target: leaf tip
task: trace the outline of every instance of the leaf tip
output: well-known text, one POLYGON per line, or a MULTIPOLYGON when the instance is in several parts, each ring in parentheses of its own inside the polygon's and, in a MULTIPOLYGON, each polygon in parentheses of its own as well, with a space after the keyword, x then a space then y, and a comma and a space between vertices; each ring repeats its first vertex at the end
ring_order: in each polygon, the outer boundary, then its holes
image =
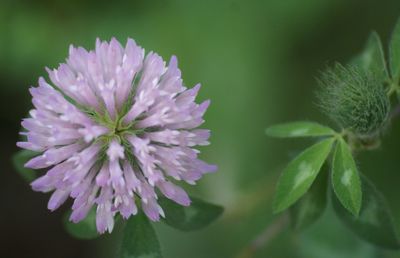
POLYGON ((264 131, 264 132, 267 136, 274 137, 273 128, 273 126, 269 126, 271 127, 267 127, 264 131))
POLYGON ((276 196, 273 202, 272 208, 273 214, 278 214, 282 212, 288 208, 291 204, 288 205, 288 204, 281 201, 280 202, 276 196))

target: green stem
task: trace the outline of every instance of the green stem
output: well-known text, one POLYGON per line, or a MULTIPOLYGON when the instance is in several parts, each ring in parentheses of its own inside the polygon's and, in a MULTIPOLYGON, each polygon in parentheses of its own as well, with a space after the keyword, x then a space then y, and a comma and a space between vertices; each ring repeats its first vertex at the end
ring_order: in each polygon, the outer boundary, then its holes
POLYGON ((289 218, 286 212, 284 214, 277 218, 274 222, 270 224, 258 235, 256 237, 253 241, 246 246, 242 250, 236 257, 237 258, 253 258, 256 254, 258 250, 268 245, 272 239, 282 232, 283 229, 288 225, 289 219, 289 218))
POLYGON ((389 87, 387 92, 387 96, 390 98, 391 98, 393 94, 398 93, 400 92, 400 88, 399 84, 392 81, 392 82, 389 83, 389 87))

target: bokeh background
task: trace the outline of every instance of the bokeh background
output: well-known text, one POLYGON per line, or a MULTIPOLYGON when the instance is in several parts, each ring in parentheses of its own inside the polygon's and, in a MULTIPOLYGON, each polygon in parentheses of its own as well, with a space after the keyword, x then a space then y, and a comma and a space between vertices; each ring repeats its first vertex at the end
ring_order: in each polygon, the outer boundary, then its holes
MULTIPOLYGON (((81 241, 71 238, 63 229, 61 219, 68 206, 51 214, 46 208, 48 196, 31 191, 28 184, 20 178, 12 167, 10 157, 17 151, 16 144, 21 120, 31 107, 28 87, 36 84, 39 76, 46 76, 44 67, 55 67, 66 58, 69 44, 80 45, 92 49, 97 36, 107 41, 113 36, 123 42, 130 36, 148 50, 154 50, 167 59, 173 54, 177 55, 186 85, 191 86, 200 81, 203 86, 199 100, 211 98, 212 104, 206 116, 206 127, 212 130, 212 145, 202 149, 204 159, 219 166, 219 172, 205 177, 196 189, 191 189, 194 194, 227 207, 223 217, 206 229, 192 233, 183 233, 159 223, 155 225, 166 258, 297 258, 349 258, 400 257, 399 252, 381 250, 358 239, 337 220, 329 207, 318 222, 302 233, 294 232, 287 228, 268 241, 262 241, 255 253, 246 253, 247 247, 256 239, 263 239, 263 231, 276 220, 271 211, 271 202, 276 181, 281 170, 294 153, 308 145, 308 141, 276 140, 265 137, 264 128, 271 124, 293 120, 308 119, 329 123, 315 107, 316 77, 325 66, 335 61, 345 62, 362 49, 370 31, 375 30, 380 34, 386 47, 392 29, 400 13, 400 1, 348 0, 224 0, 212 1, 158 0, 124 1, 38 0, 34 1, 0 0, 0 165, 0 258, 116 258, 115 252, 118 247, 118 232, 93 241, 81 241)), ((358 160, 361 171, 369 176, 385 194, 395 215, 396 222, 400 225, 400 176, 399 169, 400 123, 395 121, 380 150, 360 155, 358 160)))

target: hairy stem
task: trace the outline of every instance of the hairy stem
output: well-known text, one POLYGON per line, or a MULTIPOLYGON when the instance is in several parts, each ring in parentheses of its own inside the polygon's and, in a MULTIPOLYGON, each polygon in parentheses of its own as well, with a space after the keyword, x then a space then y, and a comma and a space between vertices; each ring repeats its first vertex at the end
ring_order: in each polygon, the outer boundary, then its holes
POLYGON ((262 248, 267 246, 273 238, 277 236, 287 225, 289 221, 289 219, 287 213, 284 213, 283 215, 279 217, 272 223, 268 225, 267 226, 260 234, 256 236, 254 240, 252 241, 240 251, 236 258, 250 258, 254 257, 258 250, 262 248))
POLYGON ((394 107, 390 115, 390 120, 392 120, 398 118, 400 115, 400 104, 398 104, 398 105, 394 107))

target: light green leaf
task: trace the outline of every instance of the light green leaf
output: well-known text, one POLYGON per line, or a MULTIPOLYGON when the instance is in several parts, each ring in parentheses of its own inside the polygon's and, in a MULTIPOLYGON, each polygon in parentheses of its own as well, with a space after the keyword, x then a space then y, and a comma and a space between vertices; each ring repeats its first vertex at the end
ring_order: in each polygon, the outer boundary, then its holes
POLYGON ((28 182, 32 182, 37 177, 37 173, 35 170, 27 168, 24 167, 24 164, 28 161, 34 157, 38 155, 38 153, 32 151, 26 150, 20 150, 15 154, 13 155, 12 160, 15 170, 19 173, 22 178, 28 182))
POLYGON ((336 197, 332 193, 332 201, 334 209, 339 217, 345 225, 361 238, 371 243, 385 248, 396 249, 400 249, 400 242, 395 224, 390 210, 384 197, 365 176, 361 175, 361 179, 363 188, 362 203, 361 209, 358 217, 354 216, 346 210, 336 197))
POLYGON ((389 77, 387 69, 383 50, 381 41, 379 36, 376 32, 372 32, 368 39, 365 47, 361 53, 352 60, 351 64, 358 66, 363 70, 367 72, 371 72, 375 74, 384 81, 388 79, 389 77))
POLYGON ((361 184, 358 171, 350 149, 346 142, 341 138, 338 142, 335 152, 333 160, 332 169, 332 183, 334 191, 336 195, 344 207, 350 211, 354 216, 358 216, 361 207, 362 197, 361 184))
POLYGON ((200 229, 207 226, 216 219, 222 214, 224 209, 221 206, 205 202, 195 197, 191 197, 192 202, 190 206, 186 207, 181 206, 170 200, 164 197, 159 199, 159 202, 164 211, 166 216, 163 221, 167 224, 177 229, 184 231, 190 231, 200 229))
POLYGON ((64 216, 64 225, 67 232, 72 236, 79 239, 93 239, 99 236, 96 226, 96 212, 95 208, 92 208, 89 212, 86 218, 78 223, 74 223, 70 221, 69 220, 69 219, 71 212, 67 212, 64 216))
POLYGON ((128 221, 125 227, 124 232, 119 258, 162 258, 160 247, 156 234, 150 222, 145 215, 141 211, 136 215, 131 217, 128 221))
POLYGON ((290 209, 290 214, 291 224, 294 230, 302 230, 313 224, 317 220, 322 216, 326 208, 327 200, 327 192, 328 172, 327 166, 324 166, 313 184, 304 196, 299 199, 290 209))
POLYGON ((266 135, 273 137, 286 138, 291 137, 300 137, 321 136, 325 136, 334 135, 335 131, 328 127, 319 124, 314 122, 298 121, 300 122, 291 122, 272 126, 266 129, 266 135))
POLYGON ((390 67, 391 75, 393 79, 396 84, 399 83, 400 73, 400 19, 399 19, 396 24, 391 36, 389 54, 390 67))
POLYGON ((278 183, 274 201, 273 209, 276 213, 284 210, 296 202, 299 198, 305 194, 312 184, 326 159, 330 151, 335 140, 334 138, 329 138, 315 144, 304 151, 288 164, 281 176, 278 183))

